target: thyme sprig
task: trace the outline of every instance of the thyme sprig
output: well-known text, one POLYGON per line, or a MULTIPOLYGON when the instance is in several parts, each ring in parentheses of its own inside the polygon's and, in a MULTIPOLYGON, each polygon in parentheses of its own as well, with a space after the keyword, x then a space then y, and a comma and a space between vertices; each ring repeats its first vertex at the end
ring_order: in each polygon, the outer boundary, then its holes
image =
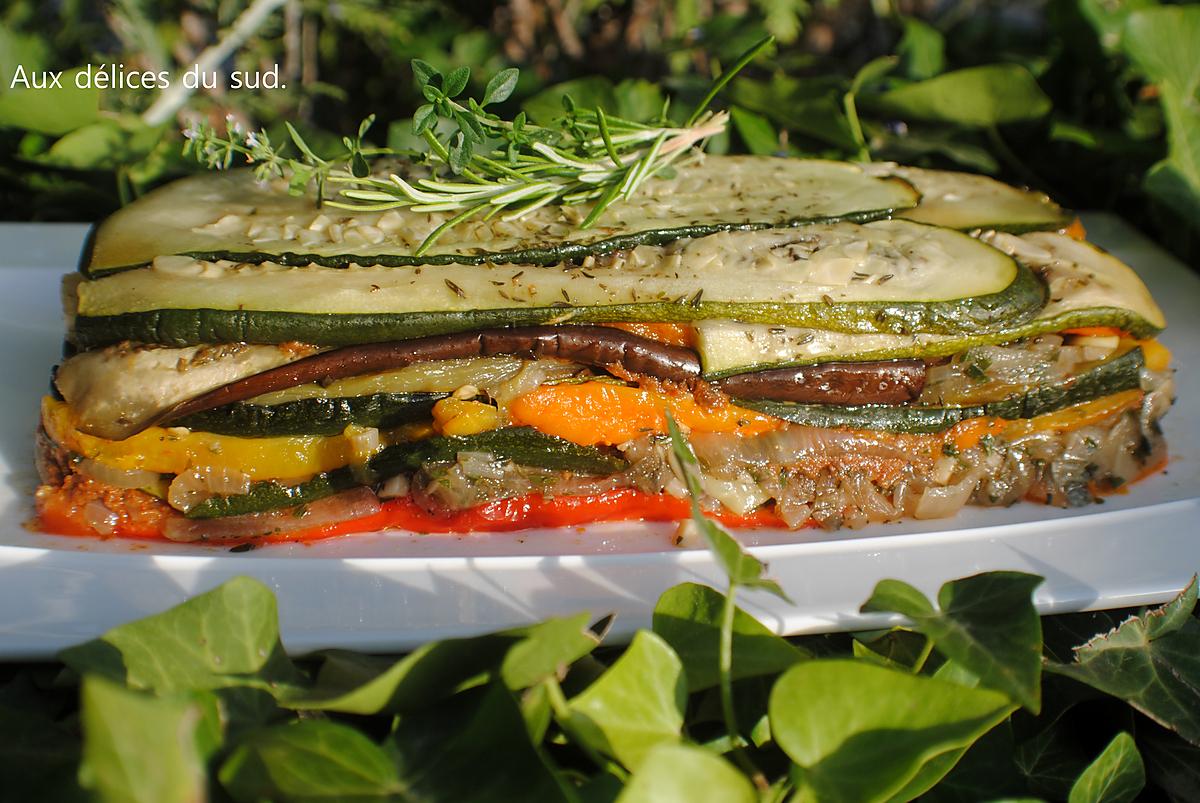
POLYGON ((730 78, 772 42, 768 37, 747 51, 717 81, 683 127, 669 124, 665 105, 656 121, 644 123, 608 115, 601 107, 581 108, 564 96, 564 114, 548 126, 531 123, 522 111, 509 121, 486 109, 510 98, 519 77, 517 68, 504 69, 489 80, 481 100, 463 96, 470 78, 469 67, 460 67, 444 75, 425 61, 413 60, 412 67, 426 102, 414 113, 413 132, 424 140, 427 150, 411 151, 364 147, 363 140, 375 117, 365 118, 354 137, 343 138, 345 152, 330 160, 319 157, 290 123, 286 127, 297 156, 284 156, 287 143, 276 147, 264 131, 246 132, 230 119, 223 134, 204 122, 185 130, 185 152, 210 168, 228 169, 238 156, 255 165, 258 179, 287 178, 291 192, 301 194, 315 182, 318 200, 328 206, 365 211, 406 208, 416 212, 453 213, 416 248, 415 255, 424 255, 448 229, 471 218, 516 220, 547 204, 592 205, 578 226, 591 228, 612 204, 632 197, 649 178, 670 176, 674 167, 710 137, 725 131, 728 113, 708 111, 707 107, 730 78), (384 156, 405 158, 426 169, 427 177, 372 174, 368 160, 384 156))

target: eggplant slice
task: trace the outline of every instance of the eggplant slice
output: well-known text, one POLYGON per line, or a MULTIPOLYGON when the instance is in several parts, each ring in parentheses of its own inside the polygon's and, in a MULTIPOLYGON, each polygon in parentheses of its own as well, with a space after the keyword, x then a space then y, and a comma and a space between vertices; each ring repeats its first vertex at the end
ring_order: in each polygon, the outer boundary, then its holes
MULTIPOLYGON (((325 352, 230 383, 176 405, 159 415, 152 424, 162 425, 183 417, 303 384, 328 383, 342 378, 398 369, 418 362, 505 355, 531 359, 556 358, 604 369, 618 366, 626 372, 688 386, 702 380, 699 357, 691 349, 668 345, 608 326, 562 325, 494 329, 348 347, 325 352)), ((718 389, 737 397, 819 403, 901 403, 917 398, 923 385, 925 368, 921 360, 898 360, 863 363, 830 363, 732 376, 713 383, 718 389)))

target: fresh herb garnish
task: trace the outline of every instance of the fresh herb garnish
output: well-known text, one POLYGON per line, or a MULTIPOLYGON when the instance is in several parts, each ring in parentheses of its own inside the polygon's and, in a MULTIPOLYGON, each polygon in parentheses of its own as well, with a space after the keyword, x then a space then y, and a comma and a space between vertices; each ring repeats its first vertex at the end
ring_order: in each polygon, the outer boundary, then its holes
POLYGON ((466 66, 444 74, 417 58, 411 64, 426 102, 414 113, 413 132, 424 140, 428 149, 418 152, 366 147, 362 141, 375 118, 365 118, 354 137, 343 138, 345 152, 333 160, 319 157, 290 123, 286 128, 299 156, 284 156, 285 146, 276 147, 264 131, 245 132, 230 118, 223 134, 204 122, 186 129, 184 152, 210 168, 228 169, 239 155, 255 165, 259 180, 288 177, 291 192, 299 193, 315 182, 319 202, 335 207, 371 212, 404 207, 416 212, 451 214, 414 250, 416 257, 427 253, 445 231, 471 218, 514 220, 548 204, 592 206, 578 226, 585 229, 594 225, 611 205, 634 195, 647 179, 666 175, 708 138, 724 131, 729 115, 706 108, 730 79, 773 41, 769 36, 750 48, 720 76, 682 127, 669 124, 665 105, 656 121, 644 123, 609 115, 601 107, 581 108, 564 96, 564 114, 551 125, 533 124, 522 111, 508 121, 486 108, 509 98, 517 84, 518 70, 510 67, 491 77, 480 100, 464 96, 471 72, 466 66), (427 176, 373 175, 368 161, 385 155, 409 160, 427 176))

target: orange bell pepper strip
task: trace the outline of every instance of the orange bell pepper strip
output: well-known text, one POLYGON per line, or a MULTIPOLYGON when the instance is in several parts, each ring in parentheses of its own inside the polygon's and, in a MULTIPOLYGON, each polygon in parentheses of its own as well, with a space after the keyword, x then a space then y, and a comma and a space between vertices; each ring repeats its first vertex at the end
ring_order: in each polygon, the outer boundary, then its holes
POLYGON ((696 328, 689 324, 673 323, 606 323, 601 325, 622 330, 652 340, 669 345, 694 348, 696 344, 696 328))
POLYGON ((646 434, 667 432, 665 409, 669 409, 676 421, 697 432, 735 432, 745 435, 756 435, 785 426, 782 420, 733 405, 726 405, 711 409, 701 407, 690 394, 670 394, 647 389, 600 382, 588 382, 574 385, 544 385, 516 398, 509 407, 510 418, 515 425, 525 425, 582 445, 616 445, 646 434))

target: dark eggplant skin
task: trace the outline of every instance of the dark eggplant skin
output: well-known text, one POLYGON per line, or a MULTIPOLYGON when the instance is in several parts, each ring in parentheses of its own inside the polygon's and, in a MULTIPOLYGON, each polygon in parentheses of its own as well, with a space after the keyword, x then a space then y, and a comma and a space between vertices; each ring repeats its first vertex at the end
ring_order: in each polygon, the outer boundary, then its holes
MULTIPOLYGON (((184 417, 302 384, 327 383, 343 378, 397 369, 420 362, 483 356, 511 355, 527 359, 557 358, 603 369, 619 367, 627 373, 691 387, 702 380, 700 360, 691 349, 665 344, 615 328, 596 325, 558 325, 493 329, 347 347, 320 353, 231 383, 175 405, 157 417, 151 425, 163 425, 184 417)), ((857 363, 831 363, 734 375, 712 383, 720 391, 739 398, 830 404, 876 403, 893 404, 911 401, 921 393, 926 367, 920 359, 857 363)))
POLYGON ((601 326, 540 326, 485 330, 347 347, 317 354, 234 382, 178 404, 156 418, 153 425, 160 425, 184 416, 307 383, 328 383, 342 378, 398 369, 418 362, 484 356, 512 355, 528 359, 558 358, 596 367, 619 365, 630 373, 652 376, 672 383, 691 384, 700 377, 701 369, 697 355, 689 349, 663 344, 616 328, 601 326))
POLYGON ((715 385, 729 396, 750 399, 829 404, 902 404, 916 399, 923 389, 926 373, 925 363, 917 358, 887 361, 828 363, 734 375, 717 381, 715 385))

